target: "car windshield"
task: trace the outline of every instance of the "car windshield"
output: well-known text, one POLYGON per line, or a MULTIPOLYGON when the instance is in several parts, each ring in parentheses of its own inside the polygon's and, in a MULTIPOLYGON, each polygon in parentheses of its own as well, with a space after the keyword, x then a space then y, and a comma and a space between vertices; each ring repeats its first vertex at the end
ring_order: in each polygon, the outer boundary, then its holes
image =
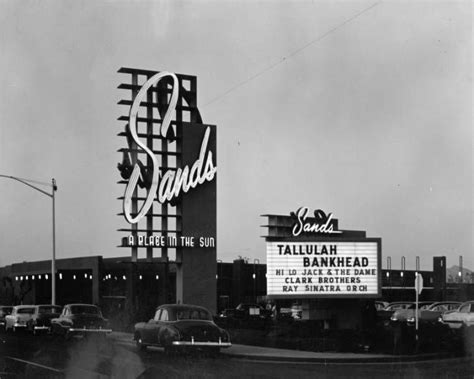
POLYGON ((43 314, 48 314, 59 313, 61 312, 61 308, 60 307, 48 306, 40 306, 38 310, 38 313, 43 314))
POLYGON ((70 309, 71 313, 74 314, 90 314, 99 315, 100 313, 99 309, 97 307, 90 305, 92 306, 84 305, 78 305, 76 306, 71 306, 70 309))
MULTIPOLYGON (((418 304, 418 309, 423 310, 428 309, 430 306, 430 304, 418 304)), ((416 304, 414 303, 409 305, 404 309, 416 309, 416 304)))
POLYGON ((212 320, 211 315, 206 310, 193 308, 182 308, 177 310, 176 311, 176 320, 212 320))
POLYGON ((402 303, 404 304, 400 303, 402 304, 394 304, 390 305, 385 309, 388 310, 393 310, 406 309, 410 307, 411 305, 412 304, 408 304, 402 303))
POLYGON ((455 310, 460 307, 458 306, 461 304, 457 303, 447 303, 443 304, 433 304, 429 309, 433 311, 442 311, 455 310))
POLYGON ((21 308, 17 309, 17 314, 33 314, 34 312, 34 308, 21 308))

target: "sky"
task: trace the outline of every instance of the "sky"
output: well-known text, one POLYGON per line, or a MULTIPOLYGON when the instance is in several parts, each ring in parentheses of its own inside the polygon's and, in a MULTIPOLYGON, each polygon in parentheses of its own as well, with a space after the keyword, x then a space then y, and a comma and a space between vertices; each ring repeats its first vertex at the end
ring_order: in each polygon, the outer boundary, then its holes
MULTIPOLYGON (((405 255, 408 269, 414 269, 416 256, 420 256, 422 269, 432 269, 432 256, 447 255, 448 266, 457 264, 462 254, 465 267, 474 269, 473 239, 472 10, 471 2, 333 1, 28 1, 0 0, 0 174, 46 182, 57 179, 56 208, 57 258, 97 255, 110 257, 130 255, 130 250, 117 248, 123 235, 116 230, 128 226, 120 213, 123 190, 117 166, 124 140, 116 135, 124 126, 116 118, 125 112, 117 103, 125 94, 116 87, 127 78, 116 71, 123 66, 196 75, 198 79, 198 104, 204 123, 217 125, 217 258, 227 262, 242 256, 265 263, 264 214, 288 214, 302 206, 334 213, 341 229, 366 230, 369 237, 382 237, 383 268, 389 255, 394 268, 400 268, 401 257, 405 255)), ((52 202, 48 197, 12 180, 0 178, 0 266, 23 261, 50 259, 52 248, 52 202)))

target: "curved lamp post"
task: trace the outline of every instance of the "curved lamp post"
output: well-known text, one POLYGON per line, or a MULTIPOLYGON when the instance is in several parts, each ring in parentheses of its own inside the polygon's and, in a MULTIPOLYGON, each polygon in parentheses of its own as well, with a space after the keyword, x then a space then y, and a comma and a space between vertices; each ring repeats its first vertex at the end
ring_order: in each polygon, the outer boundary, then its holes
POLYGON ((24 179, 12 176, 0 174, 0 177, 7 178, 15 180, 32 188, 51 198, 52 200, 52 243, 53 249, 52 253, 51 270, 52 283, 51 294, 51 304, 54 305, 56 304, 56 281, 55 274, 56 270, 55 265, 56 256, 55 229, 55 191, 57 191, 57 187, 55 179, 53 177, 51 184, 52 189, 50 193, 39 188, 29 183, 27 179, 24 179))

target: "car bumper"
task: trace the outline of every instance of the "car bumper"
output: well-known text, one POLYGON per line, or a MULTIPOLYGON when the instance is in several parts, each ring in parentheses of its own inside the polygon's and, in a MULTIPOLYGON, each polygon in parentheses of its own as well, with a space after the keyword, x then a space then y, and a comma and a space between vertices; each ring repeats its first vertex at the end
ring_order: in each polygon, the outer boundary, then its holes
POLYGON ((69 327, 68 332, 75 333, 111 333, 112 331, 112 329, 99 328, 98 329, 90 328, 70 328, 69 327))
POLYGON ((459 329, 463 326, 463 322, 461 321, 444 321, 444 320, 440 323, 447 325, 452 329, 459 329))
POLYGON ((40 331, 44 330, 49 331, 50 329, 50 327, 46 326, 34 326, 34 330, 36 331, 40 331))
POLYGON ((218 347, 227 348, 232 346, 233 345, 229 342, 221 342, 223 341, 216 342, 203 342, 191 340, 192 341, 174 341, 172 342, 173 346, 177 346, 196 347, 218 347))

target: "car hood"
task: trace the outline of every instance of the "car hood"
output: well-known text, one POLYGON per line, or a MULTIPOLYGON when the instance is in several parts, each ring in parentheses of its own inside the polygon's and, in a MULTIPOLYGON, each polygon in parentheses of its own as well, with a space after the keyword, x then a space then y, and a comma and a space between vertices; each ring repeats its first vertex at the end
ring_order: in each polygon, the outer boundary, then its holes
POLYGON ((460 317, 460 313, 456 311, 451 311, 453 312, 445 313, 442 316, 443 320, 455 320, 459 318, 460 317))
POLYGON ((404 309, 402 310, 398 310, 394 312, 392 317, 395 318, 395 317, 400 320, 401 319, 406 319, 414 316, 415 314, 415 310, 413 309, 404 309))

